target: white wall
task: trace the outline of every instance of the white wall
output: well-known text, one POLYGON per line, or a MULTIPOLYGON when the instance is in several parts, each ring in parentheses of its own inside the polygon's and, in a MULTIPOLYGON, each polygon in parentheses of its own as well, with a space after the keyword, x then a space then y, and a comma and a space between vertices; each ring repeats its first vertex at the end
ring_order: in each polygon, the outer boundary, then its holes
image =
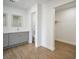
POLYGON ((50 7, 45 4, 43 5, 42 6, 42 21, 40 22, 43 22, 39 24, 41 24, 41 32, 42 30, 41 37, 41 46, 45 47, 53 51, 55 49, 54 42, 54 28, 55 22, 54 24, 55 20, 55 9, 53 7, 52 9, 50 5, 50 7))
POLYGON ((56 36, 55 34, 56 38, 55 36, 56 40, 62 41, 67 43, 74 44, 75 46, 76 42, 76 8, 74 7, 66 9, 65 9, 58 11, 56 11, 56 17, 55 17, 57 21, 60 21, 54 26, 56 26, 55 30, 56 36))
POLYGON ((27 11, 15 8, 4 6, 3 11, 3 12, 7 14, 8 18, 7 16, 7 25, 8 26, 4 27, 4 33, 16 32, 20 31, 29 31, 29 23, 28 12, 27 11), (22 20, 22 27, 19 27, 19 30, 17 31, 17 27, 12 27, 12 17, 11 19, 12 15, 18 15, 22 16, 23 20, 22 18, 23 22, 22 20))
MULTIPOLYGON (((55 20, 55 9, 50 7, 45 4, 44 5, 40 4, 35 4, 37 5, 32 7, 34 8, 31 8, 29 15, 30 17, 28 18, 31 18, 31 14, 32 12, 36 12, 36 19, 35 24, 36 22, 35 30, 36 28, 35 33, 36 31, 35 36, 35 45, 36 47, 40 47, 41 46, 49 49, 53 51, 55 49, 54 42, 54 28, 55 22, 54 24, 55 20)), ((32 34, 30 30, 30 32, 30 37, 32 34)), ((30 38, 30 42, 28 43, 30 43, 32 38, 30 38)), ((31 22, 31 19, 30 20, 31 22)))
POLYGON ((40 47, 41 45, 41 41, 42 37, 41 39, 42 35, 42 5, 40 4, 38 4, 38 37, 40 47))

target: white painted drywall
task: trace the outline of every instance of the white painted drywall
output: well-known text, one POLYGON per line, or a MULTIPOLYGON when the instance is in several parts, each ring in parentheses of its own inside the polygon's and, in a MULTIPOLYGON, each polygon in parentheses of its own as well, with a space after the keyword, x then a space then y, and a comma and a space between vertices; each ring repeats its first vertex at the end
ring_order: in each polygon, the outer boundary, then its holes
POLYGON ((56 11, 56 17, 55 17, 57 21, 60 21, 54 26, 56 27, 55 30, 56 36, 55 34, 56 38, 55 36, 56 40, 57 40, 68 43, 75 45, 76 43, 76 7, 71 7, 73 8, 63 9, 64 10, 61 9, 60 11, 56 11))
POLYGON ((29 31, 29 19, 28 15, 29 17, 28 12, 29 11, 25 10, 27 11, 19 9, 6 6, 4 6, 3 11, 3 12, 7 14, 7 25, 8 26, 4 27, 3 32, 5 33, 18 32, 25 31, 29 31), (17 27, 12 27, 12 15, 17 15, 22 16, 23 20, 22 18, 22 27, 19 27, 19 30, 17 32, 17 27))
POLYGON ((37 30, 38 30, 37 36, 38 35, 39 46, 41 46, 41 38, 42 30, 41 32, 42 26, 42 5, 38 3, 38 26, 37 24, 38 28, 37 30))
MULTIPOLYGON (((55 20, 55 8, 52 8, 45 4, 44 5, 40 4, 36 4, 36 6, 32 6, 34 7, 30 10, 29 16, 30 16, 29 18, 31 18, 31 15, 32 12, 36 12, 36 19, 35 23, 36 23, 35 30, 36 34, 35 32, 35 45, 36 47, 40 47, 41 46, 49 49, 53 51, 55 49, 54 42, 54 30, 55 22, 54 24, 55 20)), ((30 30, 30 39, 29 43, 31 43, 32 39, 31 36, 32 38, 32 33, 30 30)), ((31 22, 31 19, 30 20, 31 22)), ((31 23, 30 22, 30 24, 31 24, 31 23)), ((31 31, 31 28, 30 29, 31 31)))
POLYGON ((53 51, 55 49, 54 42, 54 30, 55 22, 54 24, 55 20, 55 9, 53 7, 52 9, 50 5, 50 8, 49 6, 45 4, 43 5, 42 6, 42 12, 41 10, 42 14, 41 15, 42 19, 40 25, 41 23, 41 46, 45 47, 53 51))

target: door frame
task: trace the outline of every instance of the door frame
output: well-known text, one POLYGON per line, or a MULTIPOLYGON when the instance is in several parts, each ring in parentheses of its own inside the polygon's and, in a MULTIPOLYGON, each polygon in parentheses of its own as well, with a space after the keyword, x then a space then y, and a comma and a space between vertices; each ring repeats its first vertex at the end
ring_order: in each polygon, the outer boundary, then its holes
POLYGON ((39 43, 37 39, 38 39, 37 32, 37 24, 38 18, 37 20, 37 15, 36 11, 34 11, 30 13, 30 24, 31 26, 29 34, 29 43, 32 43, 32 15, 34 14, 36 18, 35 25, 35 47, 36 47, 40 46, 37 44, 39 43))

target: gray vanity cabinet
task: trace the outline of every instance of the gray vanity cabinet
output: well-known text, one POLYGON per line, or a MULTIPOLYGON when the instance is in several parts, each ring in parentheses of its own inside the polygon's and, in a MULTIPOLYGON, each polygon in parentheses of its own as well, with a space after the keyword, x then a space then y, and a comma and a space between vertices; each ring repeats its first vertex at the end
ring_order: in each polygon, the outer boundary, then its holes
POLYGON ((18 44, 23 42, 27 42, 29 39, 29 32, 20 32, 18 33, 10 33, 9 36, 9 43, 10 47, 12 45, 18 44))
POLYGON ((9 42, 8 35, 9 34, 3 34, 3 47, 7 47, 9 45, 8 40, 9 42))
POLYGON ((17 44, 25 42, 28 42, 29 38, 29 32, 17 32, 15 33, 9 33, 3 34, 3 47, 11 47, 16 45, 17 44))

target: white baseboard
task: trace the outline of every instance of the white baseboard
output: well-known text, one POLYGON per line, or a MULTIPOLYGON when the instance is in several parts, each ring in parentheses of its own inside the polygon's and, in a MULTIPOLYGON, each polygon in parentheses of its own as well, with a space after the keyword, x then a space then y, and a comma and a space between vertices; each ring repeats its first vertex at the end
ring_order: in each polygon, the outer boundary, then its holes
POLYGON ((56 39, 56 41, 58 41, 66 43, 73 45, 77 45, 76 44, 75 42, 65 41, 67 40, 56 39))
POLYGON ((40 46, 48 49, 52 51, 56 50, 55 49, 55 47, 49 48, 51 47, 41 44, 40 46))

